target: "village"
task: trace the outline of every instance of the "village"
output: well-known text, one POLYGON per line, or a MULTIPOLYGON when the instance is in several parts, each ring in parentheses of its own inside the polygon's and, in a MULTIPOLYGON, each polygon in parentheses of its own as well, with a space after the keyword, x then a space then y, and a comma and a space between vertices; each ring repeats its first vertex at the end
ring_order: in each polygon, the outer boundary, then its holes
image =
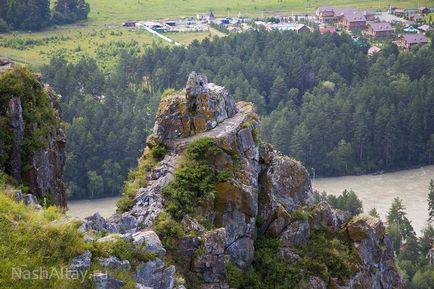
POLYGON ((434 8, 422 7, 415 9, 402 9, 395 7, 391 7, 386 11, 376 11, 360 10, 355 7, 340 8, 333 6, 322 6, 317 8, 315 14, 306 14, 276 15, 258 18, 250 18, 239 13, 237 17, 217 17, 211 10, 207 13, 199 13, 195 16, 176 19, 170 19, 150 21, 129 21, 121 25, 130 29, 144 29, 168 42, 172 42, 176 45, 181 45, 163 34, 169 32, 183 33, 204 32, 212 30, 217 31, 224 35, 258 29, 286 31, 293 31, 297 33, 308 33, 317 30, 322 34, 329 33, 349 33, 352 37, 354 42, 362 46, 369 42, 370 46, 368 53, 371 55, 380 51, 383 45, 390 42, 394 43, 403 50, 408 50, 417 45, 426 45, 429 41, 429 35, 433 30, 432 25, 433 19, 430 13, 434 13, 434 8))

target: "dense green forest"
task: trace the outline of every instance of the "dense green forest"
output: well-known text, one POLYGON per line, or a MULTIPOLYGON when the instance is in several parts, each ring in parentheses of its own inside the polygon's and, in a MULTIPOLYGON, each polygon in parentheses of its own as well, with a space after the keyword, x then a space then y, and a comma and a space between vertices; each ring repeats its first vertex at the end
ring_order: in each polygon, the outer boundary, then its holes
POLYGON ((38 30, 48 26, 51 24, 64 24, 86 19, 90 9, 89 4, 82 0, 59 0, 55 1, 53 8, 50 9, 50 0, 0 0, 0 32, 6 32, 10 30, 38 30))
POLYGON ((262 118, 262 135, 264 140, 273 143, 277 149, 302 161, 310 171, 313 167, 317 174, 324 176, 370 172, 387 169, 397 169, 434 162, 434 50, 432 45, 416 48, 409 52, 399 52, 396 46, 387 47, 372 59, 347 35, 321 35, 317 32, 307 34, 255 31, 201 42, 195 41, 188 47, 166 47, 155 45, 144 47, 129 42, 127 51, 120 45, 114 45, 95 59, 86 58, 73 65, 58 56, 43 68, 44 77, 62 96, 63 111, 68 134, 66 180, 72 197, 94 197, 118 194, 129 167, 134 166, 153 123, 153 115, 160 95, 166 88, 183 88, 189 71, 195 70, 206 73, 210 81, 227 87, 236 99, 254 102, 262 118), (102 68, 96 63, 108 53, 117 64, 102 68))

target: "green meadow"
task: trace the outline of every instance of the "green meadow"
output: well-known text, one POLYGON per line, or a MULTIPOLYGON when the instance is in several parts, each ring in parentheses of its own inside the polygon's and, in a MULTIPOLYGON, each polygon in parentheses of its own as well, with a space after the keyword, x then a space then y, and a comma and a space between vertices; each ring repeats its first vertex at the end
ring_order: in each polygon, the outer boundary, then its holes
POLYGON ((432 1, 426 0, 417 1, 399 0, 389 1, 357 0, 250 0, 221 0, 217 1, 213 0, 118 0, 114 1, 100 0, 88 0, 91 7, 90 18, 90 23, 97 24, 108 23, 112 24, 128 20, 151 19, 160 19, 184 16, 185 17, 212 10, 217 17, 236 16, 240 13, 246 16, 255 16, 281 14, 299 13, 314 12, 315 8, 322 5, 351 6, 356 6, 361 9, 382 10, 388 9, 389 5, 406 8, 412 7, 415 8, 419 5, 424 6, 432 6, 432 1))

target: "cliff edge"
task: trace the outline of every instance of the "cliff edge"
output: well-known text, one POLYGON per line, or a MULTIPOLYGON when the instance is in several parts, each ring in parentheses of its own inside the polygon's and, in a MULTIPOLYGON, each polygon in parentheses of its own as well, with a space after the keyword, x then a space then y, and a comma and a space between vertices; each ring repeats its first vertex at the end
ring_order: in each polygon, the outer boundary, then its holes
MULTIPOLYGON (((0 59, 0 170, 13 178, 17 185, 23 185, 31 196, 36 196, 40 202, 48 205, 53 204, 62 207, 66 206, 65 190, 63 180, 63 169, 65 162, 65 135, 61 127, 60 106, 56 93, 48 86, 43 84, 39 78, 26 69, 18 66, 6 59, 0 59)), ((38 202, 34 199, 34 204, 38 202)))
POLYGON ((140 288, 277 288, 360 288, 404 288, 404 284, 396 268, 390 240, 381 221, 370 217, 352 217, 349 213, 332 209, 327 202, 314 202, 309 172, 299 162, 275 152, 271 146, 258 140, 259 121, 253 105, 246 102, 236 103, 225 88, 208 82, 206 76, 192 72, 189 76, 185 90, 168 92, 161 100, 153 132, 147 141, 148 146, 139 162, 139 167, 131 173, 117 213, 106 221, 97 214, 87 219, 80 229, 92 240, 92 232, 103 231, 106 239, 114 235, 145 246, 145 250, 156 253, 156 258, 135 268, 135 278, 140 288))

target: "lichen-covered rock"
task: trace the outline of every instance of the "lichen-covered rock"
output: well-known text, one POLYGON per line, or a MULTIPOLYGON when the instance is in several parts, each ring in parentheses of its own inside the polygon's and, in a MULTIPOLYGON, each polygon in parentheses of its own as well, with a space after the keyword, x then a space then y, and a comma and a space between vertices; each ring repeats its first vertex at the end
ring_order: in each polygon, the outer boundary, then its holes
POLYGON ((229 256, 225 254, 225 238, 226 234, 224 228, 220 228, 212 231, 206 232, 203 237, 202 245, 196 252, 192 261, 191 270, 193 272, 198 273, 204 283, 217 283, 226 281, 227 268, 229 261, 229 256))
POLYGON ((253 260, 254 254, 254 243, 252 239, 247 237, 238 240, 234 242, 227 248, 227 252, 230 256, 233 261, 234 259, 234 262, 239 268, 244 269, 248 268, 251 264, 253 260))
POLYGON ((151 147, 158 143, 167 143, 174 139, 182 137, 186 137, 212 129, 224 120, 233 116, 237 112, 234 100, 230 97, 226 89, 208 82, 206 76, 192 72, 189 77, 185 93, 176 93, 167 96, 162 99, 157 113, 155 125, 153 131, 153 136, 149 138, 147 142, 151 147))
POLYGON ((395 264, 393 251, 389 237, 385 233, 385 229, 383 224, 380 219, 369 217, 355 217, 343 227, 349 239, 353 242, 352 244, 360 260, 358 264, 359 270, 350 280, 348 283, 350 286, 364 289, 373 288, 385 288, 389 289, 396 288, 398 289, 405 288, 405 284, 400 276, 395 264))
POLYGON ((91 230, 96 231, 113 233, 117 233, 118 231, 117 227, 114 225, 110 223, 97 212, 91 216, 84 218, 84 223, 80 226, 79 230, 82 232, 86 232, 91 230))

